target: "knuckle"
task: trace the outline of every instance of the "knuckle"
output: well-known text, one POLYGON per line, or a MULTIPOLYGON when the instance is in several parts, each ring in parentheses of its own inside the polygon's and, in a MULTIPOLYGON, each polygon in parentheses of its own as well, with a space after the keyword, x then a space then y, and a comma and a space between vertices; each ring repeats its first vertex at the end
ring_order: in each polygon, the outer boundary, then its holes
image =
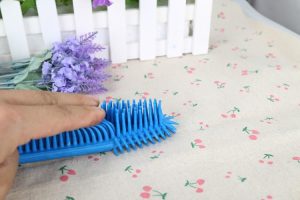
POLYGON ((47 92, 42 92, 40 93, 41 95, 42 101, 51 104, 49 105, 54 105, 58 104, 58 98, 56 98, 56 95, 51 94, 53 93, 47 92))

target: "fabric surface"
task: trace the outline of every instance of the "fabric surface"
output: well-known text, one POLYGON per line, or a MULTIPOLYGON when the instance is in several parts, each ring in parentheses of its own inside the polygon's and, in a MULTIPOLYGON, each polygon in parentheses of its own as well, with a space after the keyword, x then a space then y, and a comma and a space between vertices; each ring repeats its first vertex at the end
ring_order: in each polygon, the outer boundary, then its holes
POLYGON ((90 155, 67 159, 22 166, 17 175, 15 184, 8 197, 9 200, 93 200, 106 199, 110 200, 161 199, 172 200, 177 199, 242 200, 300 200, 300 194, 300 45, 300 41, 292 36, 266 26, 246 17, 238 5, 231 0, 215 0, 214 4, 210 48, 209 54, 200 56, 187 55, 181 58, 160 58, 148 62, 133 61, 120 65, 115 65, 109 70, 113 77, 107 84, 109 92, 101 95, 100 99, 124 99, 157 98, 162 100, 164 112, 174 116, 179 125, 177 133, 163 142, 116 157, 111 153, 90 155))

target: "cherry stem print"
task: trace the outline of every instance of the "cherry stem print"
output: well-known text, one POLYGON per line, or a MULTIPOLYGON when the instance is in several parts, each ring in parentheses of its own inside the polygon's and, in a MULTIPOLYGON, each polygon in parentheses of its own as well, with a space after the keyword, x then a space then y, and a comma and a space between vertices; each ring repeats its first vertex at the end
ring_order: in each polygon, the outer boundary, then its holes
POLYGON ((184 69, 185 69, 187 73, 192 74, 196 69, 192 67, 185 66, 184 69))
POLYGON ((247 134, 248 136, 249 134, 249 139, 252 140, 256 140, 257 139, 257 135, 261 134, 260 133, 258 130, 254 129, 249 129, 247 126, 243 128, 242 131, 243 132, 247 134))
POLYGON ((268 124, 272 124, 272 121, 275 119, 272 117, 266 117, 265 119, 261 120, 260 121, 260 122, 264 122, 268 124))
POLYGON ((64 182, 68 181, 69 177, 68 175, 76 175, 76 171, 73 169, 68 168, 67 165, 65 165, 59 168, 59 172, 60 170, 62 175, 61 174, 60 179, 63 183, 64 182))
POLYGON ((256 70, 242 70, 241 73, 242 76, 246 76, 250 74, 255 74, 256 72, 256 74, 260 71, 256 70))
POLYGON ((236 116, 237 118, 236 113, 240 112, 240 109, 236 107, 234 107, 234 108, 226 112, 228 113, 224 114, 225 113, 221 114, 221 117, 226 118, 231 117, 232 118, 236 118, 236 116), (228 115, 229 113, 229 117, 228 115))
POLYGON ((240 90, 240 92, 244 92, 249 93, 250 91, 250 86, 243 86, 243 89, 240 90))
POLYGON ((150 153, 154 154, 156 155, 151 156, 150 159, 152 159, 152 160, 160 158, 161 154, 165 153, 162 151, 158 151, 154 150, 150 153))
POLYGON ((272 158, 275 156, 271 154, 264 154, 263 159, 259 160, 260 165, 261 164, 265 164, 272 165, 273 163, 272 158))
POLYGON ((238 65, 239 64, 233 63, 229 63, 225 66, 228 68, 236 69, 238 65))
POLYGON ((203 191, 202 186, 204 185, 205 181, 205 180, 200 178, 195 181, 192 181, 186 180, 185 185, 183 186, 188 187, 195 189, 196 189, 195 192, 200 193, 204 192, 203 191))
POLYGON ((65 200, 75 200, 75 198, 70 196, 67 196, 66 195, 65 200))
POLYGON ((140 193, 140 197, 142 197, 144 199, 148 199, 151 197, 151 193, 152 191, 152 196, 155 197, 160 197, 160 199, 165 200, 167 196, 167 193, 162 193, 156 190, 153 190, 151 186, 150 186, 147 185, 143 187, 143 192, 140 193))
POLYGON ((217 87, 218 89, 225 88, 226 83, 225 82, 217 81, 219 80, 213 82, 217 85, 217 87))
POLYGON ((149 95, 149 93, 147 92, 137 92, 139 91, 135 92, 135 95, 139 95, 141 98, 146 99, 149 95))
POLYGON ((202 149, 206 147, 202 142, 202 140, 200 139, 195 139, 193 143, 192 141, 191 144, 192 148, 198 147, 198 148, 202 149))
POLYGON ((266 158, 271 159, 269 158, 275 157, 271 154, 264 154, 264 158, 263 156, 264 160, 266 158))
POLYGON ((279 98, 274 96, 275 95, 269 95, 269 97, 267 97, 268 100, 272 102, 280 101, 279 100, 279 98))
POLYGON ((289 84, 284 83, 281 85, 277 85, 277 88, 283 88, 284 90, 288 90, 290 86, 289 84))
POLYGON ((153 190, 154 193, 156 193, 151 196, 156 196, 161 197, 161 199, 165 200, 167 195, 167 193, 162 193, 156 190, 153 190))
POLYGON ((128 166, 124 169, 124 171, 129 173, 134 175, 131 176, 133 177, 131 178, 137 178, 138 177, 138 173, 139 175, 142 171, 139 169, 135 169, 130 165, 128 166))
POLYGON ((199 86, 201 81, 203 80, 199 79, 196 79, 189 84, 199 86))
POLYGON ((204 130, 210 127, 208 126, 210 125, 203 123, 205 122, 200 121, 199 124, 200 125, 200 129, 199 130, 203 131, 204 130))
POLYGON ((244 182, 248 179, 246 177, 242 177, 238 176, 238 179, 242 182, 244 182))

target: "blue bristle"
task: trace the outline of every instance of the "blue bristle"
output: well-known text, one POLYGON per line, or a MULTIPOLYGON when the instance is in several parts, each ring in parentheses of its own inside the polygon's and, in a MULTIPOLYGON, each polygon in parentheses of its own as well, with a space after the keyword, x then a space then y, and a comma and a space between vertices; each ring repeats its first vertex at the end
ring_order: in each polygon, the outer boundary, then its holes
POLYGON ((34 162, 77 155, 81 155, 98 152, 113 151, 116 156, 127 151, 135 150, 144 146, 158 142, 160 142, 173 134, 176 130, 175 126, 177 123, 173 121, 173 117, 169 116, 163 114, 161 101, 153 100, 141 100, 137 101, 133 100, 132 102, 123 100, 115 102, 102 102, 101 107, 106 113, 106 117, 101 123, 95 126, 62 133, 58 135, 41 139, 33 140, 26 144, 17 148, 20 154, 20 163, 34 162))
MULTIPOLYGON (((49 150, 51 149, 50 138, 48 136, 46 139, 46 149, 49 150)), ((34 151, 34 150, 33 149, 33 151, 34 151)))
POLYGON ((32 151, 35 152, 37 151, 37 147, 36 140, 32 140, 31 142, 32 146, 32 151))
POLYGON ((39 150, 43 151, 44 150, 44 146, 43 139, 39 139, 38 142, 39 140, 39 150))

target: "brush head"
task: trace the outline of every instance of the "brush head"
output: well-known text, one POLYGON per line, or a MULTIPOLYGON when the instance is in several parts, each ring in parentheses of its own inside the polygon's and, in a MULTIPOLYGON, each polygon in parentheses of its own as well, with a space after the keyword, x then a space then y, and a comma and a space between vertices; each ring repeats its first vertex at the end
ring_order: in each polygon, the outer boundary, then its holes
POLYGON ((95 126, 62 133, 55 136, 39 139, 32 140, 28 143, 18 147, 20 155, 20 163, 34 162, 81 155, 100 152, 113 151, 116 156, 125 151, 135 150, 149 144, 154 144, 171 136, 176 130, 175 125, 177 124, 172 119, 172 117, 163 114, 161 106, 161 101, 151 100, 139 100, 137 103, 134 99, 132 102, 122 100, 124 101, 110 102, 103 102, 101 106, 106 112, 106 117, 101 123, 95 126))

